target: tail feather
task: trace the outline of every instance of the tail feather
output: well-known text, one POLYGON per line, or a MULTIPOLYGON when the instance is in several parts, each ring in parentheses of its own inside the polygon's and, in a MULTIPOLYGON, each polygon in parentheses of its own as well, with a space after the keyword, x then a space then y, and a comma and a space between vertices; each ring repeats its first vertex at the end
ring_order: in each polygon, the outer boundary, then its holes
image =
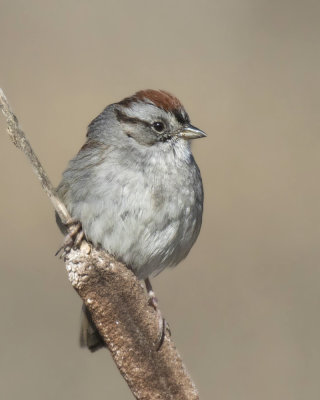
POLYGON ((90 313, 83 303, 81 317, 80 340, 80 347, 87 347, 92 353, 99 349, 106 346, 101 336, 93 322, 90 313))

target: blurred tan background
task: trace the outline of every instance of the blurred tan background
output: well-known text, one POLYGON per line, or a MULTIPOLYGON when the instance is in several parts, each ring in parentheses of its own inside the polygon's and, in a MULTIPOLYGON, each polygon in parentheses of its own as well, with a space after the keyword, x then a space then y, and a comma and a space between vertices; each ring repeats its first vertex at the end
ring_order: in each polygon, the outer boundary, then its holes
MULTIPOLYGON (((202 172, 206 196, 204 221, 201 234, 189 257, 176 270, 165 272, 153 281, 163 313, 169 321, 175 341, 200 391, 202 399, 237 400, 320 399, 320 270, 319 266, 320 202, 319 174, 320 160, 319 1, 182 1, 34 1, 0 0, 0 83, 54 184, 58 183, 64 168, 83 143, 87 124, 108 104, 144 88, 162 88, 170 91, 181 99, 196 126, 207 132, 208 138, 194 143, 194 153, 202 172)), ((1 318, 0 341, 0 399, 133 399, 106 350, 92 355, 78 347, 80 301, 68 282, 63 263, 53 256, 62 239, 54 221, 52 208, 25 158, 9 143, 2 116, 0 122, 0 184, 1 256, 0 279, 1 318)))

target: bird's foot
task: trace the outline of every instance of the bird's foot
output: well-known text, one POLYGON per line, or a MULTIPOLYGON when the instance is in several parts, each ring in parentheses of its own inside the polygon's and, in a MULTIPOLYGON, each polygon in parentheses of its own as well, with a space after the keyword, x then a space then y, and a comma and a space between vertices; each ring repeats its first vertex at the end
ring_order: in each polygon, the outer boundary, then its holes
POLYGON ((81 223, 72 219, 65 224, 68 228, 68 232, 64 239, 62 246, 59 248, 55 255, 56 256, 62 251, 61 255, 60 256, 62 259, 71 249, 72 248, 78 248, 80 245, 84 236, 84 232, 83 232, 81 223))
POLYGON ((158 305, 158 300, 153 289, 150 281, 148 277, 145 281, 146 289, 149 297, 148 304, 150 306, 155 310, 158 316, 159 330, 159 335, 158 337, 156 351, 160 350, 164 342, 164 341, 166 333, 167 330, 170 336, 171 332, 168 323, 162 315, 158 305))

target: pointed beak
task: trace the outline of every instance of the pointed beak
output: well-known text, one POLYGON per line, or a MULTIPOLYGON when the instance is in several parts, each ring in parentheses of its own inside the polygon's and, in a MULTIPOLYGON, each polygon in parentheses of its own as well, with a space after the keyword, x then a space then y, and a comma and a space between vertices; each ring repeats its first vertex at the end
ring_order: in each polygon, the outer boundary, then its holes
POLYGON ((188 123, 178 135, 180 137, 188 140, 191 139, 202 138, 207 136, 203 131, 195 127, 188 123))

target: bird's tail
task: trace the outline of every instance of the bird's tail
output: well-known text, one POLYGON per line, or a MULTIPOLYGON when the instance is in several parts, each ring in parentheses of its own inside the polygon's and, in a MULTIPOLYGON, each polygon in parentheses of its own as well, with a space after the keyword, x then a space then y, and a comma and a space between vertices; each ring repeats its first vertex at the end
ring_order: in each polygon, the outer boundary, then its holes
POLYGON ((99 349, 106 346, 95 325, 87 308, 83 303, 81 315, 80 339, 80 347, 87 347, 92 353, 99 349))

